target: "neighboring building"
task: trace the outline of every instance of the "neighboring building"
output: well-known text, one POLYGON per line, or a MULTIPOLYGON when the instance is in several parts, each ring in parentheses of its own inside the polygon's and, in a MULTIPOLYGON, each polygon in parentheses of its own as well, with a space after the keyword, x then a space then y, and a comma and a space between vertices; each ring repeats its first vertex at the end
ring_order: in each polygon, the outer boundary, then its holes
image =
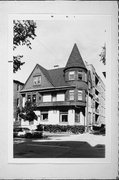
MULTIPOLYGON (((92 127, 93 123, 97 121, 98 122, 96 115, 96 111, 98 108, 96 97, 99 99, 97 89, 93 87, 97 85, 96 74, 95 76, 95 80, 90 69, 90 72, 84 63, 79 51, 77 45, 75 44, 70 55, 65 67, 63 68, 59 68, 55 69, 47 70, 38 64, 35 67, 28 78, 25 84, 20 92, 21 96, 21 106, 24 107, 26 101, 30 101, 36 104, 36 105, 34 110, 38 117, 38 120, 36 124, 49 124, 72 125, 83 125, 87 127, 92 127), (95 83, 92 83, 92 78, 94 79, 95 83), (95 113, 95 119, 93 118, 95 113), (94 106, 91 105, 94 104, 94 106)), ((28 122, 22 122, 22 125, 28 125, 28 122)), ((101 98, 100 102, 103 102, 102 97, 101 98)), ((101 83, 103 81, 99 80, 101 83)))
POLYGON ((17 121, 18 119, 18 115, 17 110, 19 106, 20 108, 20 100, 21 100, 20 96, 20 92, 23 87, 24 84, 22 82, 15 80, 13 80, 13 97, 14 111, 13 110, 14 115, 13 118, 14 116, 14 121, 17 121))
POLYGON ((99 76, 97 74, 95 69, 92 64, 87 64, 86 66, 88 70, 90 70, 92 82, 92 88, 93 98, 92 102, 93 114, 93 125, 98 125, 100 126, 101 124, 105 124, 105 86, 103 82, 99 76))

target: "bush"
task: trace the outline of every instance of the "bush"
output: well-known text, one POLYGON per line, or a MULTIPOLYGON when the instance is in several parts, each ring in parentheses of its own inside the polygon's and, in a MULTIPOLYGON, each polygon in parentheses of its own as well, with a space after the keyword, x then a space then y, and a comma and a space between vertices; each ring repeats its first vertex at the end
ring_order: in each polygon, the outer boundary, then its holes
POLYGON ((32 138, 42 138, 42 132, 35 132, 32 134, 32 138))
POLYGON ((37 138, 35 139, 40 138, 42 138, 43 135, 42 132, 34 132, 32 133, 27 133, 25 134, 25 138, 31 138, 29 139, 33 138, 37 138))
POLYGON ((58 132, 56 133, 65 132, 69 132, 75 134, 83 133, 85 131, 85 127, 82 125, 73 125, 75 126, 71 125, 73 126, 69 125, 38 125, 37 128, 38 130, 43 129, 45 130, 43 131, 46 131, 55 133, 58 132))

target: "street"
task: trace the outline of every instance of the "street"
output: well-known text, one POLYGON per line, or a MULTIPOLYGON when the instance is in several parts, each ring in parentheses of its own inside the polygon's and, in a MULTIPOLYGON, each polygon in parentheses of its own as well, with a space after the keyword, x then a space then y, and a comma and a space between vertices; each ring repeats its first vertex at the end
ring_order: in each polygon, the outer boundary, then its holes
POLYGON ((105 156, 105 148, 104 141, 105 137, 101 136, 92 135, 88 134, 80 135, 56 135, 48 134, 50 135, 46 136, 48 138, 32 140, 34 139, 15 138, 14 141, 14 158, 104 158, 105 156))

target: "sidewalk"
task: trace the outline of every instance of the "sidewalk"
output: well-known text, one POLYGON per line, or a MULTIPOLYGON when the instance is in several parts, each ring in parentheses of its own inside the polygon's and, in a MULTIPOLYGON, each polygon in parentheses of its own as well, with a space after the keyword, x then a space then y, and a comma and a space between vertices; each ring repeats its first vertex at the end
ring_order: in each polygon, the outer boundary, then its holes
POLYGON ((58 141, 73 141, 84 142, 84 141, 88 143, 92 146, 96 146, 97 144, 101 144, 105 145, 105 141, 106 137, 101 135, 95 135, 87 133, 75 135, 73 134, 69 135, 71 134, 57 134, 45 132, 44 135, 44 137, 48 137, 44 139, 32 140, 34 142, 43 142, 58 141))

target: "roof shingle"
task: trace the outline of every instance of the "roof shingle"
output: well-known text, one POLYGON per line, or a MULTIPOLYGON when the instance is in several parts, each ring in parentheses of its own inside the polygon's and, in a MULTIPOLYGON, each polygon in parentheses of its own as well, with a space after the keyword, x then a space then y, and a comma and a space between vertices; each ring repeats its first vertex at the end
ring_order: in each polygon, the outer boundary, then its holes
POLYGON ((84 63, 80 53, 76 44, 74 44, 74 46, 70 55, 67 63, 65 67, 65 69, 67 69, 73 67, 80 67, 86 69, 86 67, 84 63))

